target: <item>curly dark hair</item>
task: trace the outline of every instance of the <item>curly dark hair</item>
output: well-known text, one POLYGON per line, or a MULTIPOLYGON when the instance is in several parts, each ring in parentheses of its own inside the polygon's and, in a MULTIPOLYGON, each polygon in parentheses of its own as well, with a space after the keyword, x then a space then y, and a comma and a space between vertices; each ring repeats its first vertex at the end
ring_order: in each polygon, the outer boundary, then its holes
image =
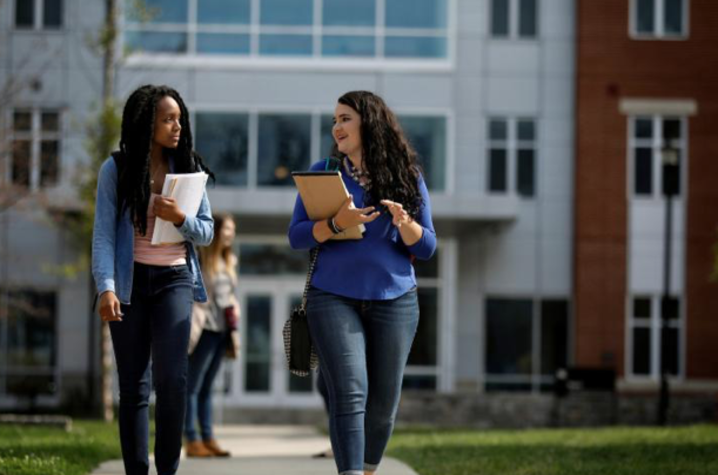
MULTIPOLYGON (((367 204, 378 206, 380 200, 387 199, 401 204, 413 219, 417 217, 423 203, 418 184, 422 171, 417 159, 417 154, 405 136, 397 118, 381 97, 369 91, 351 91, 340 97, 338 103, 351 107, 361 116, 361 135, 363 168, 368 172, 371 182, 367 192, 369 200, 367 204)), ((332 149, 331 156, 342 160, 345 156, 338 150, 336 142, 332 149)))
POLYGON ((135 90, 129 97, 123 110, 120 145, 120 150, 113 153, 118 169, 117 193, 118 197, 118 212, 122 213, 125 208, 129 209, 132 222, 138 227, 141 234, 145 236, 147 225, 147 212, 150 196, 150 154, 153 138, 156 108, 158 103, 165 97, 172 97, 180 107, 181 114, 180 121, 181 129, 179 142, 176 149, 165 149, 165 153, 174 159, 174 173, 190 173, 204 171, 214 180, 214 175, 205 164, 200 155, 193 150, 193 142, 188 111, 179 93, 174 89, 167 86, 145 85, 135 90))

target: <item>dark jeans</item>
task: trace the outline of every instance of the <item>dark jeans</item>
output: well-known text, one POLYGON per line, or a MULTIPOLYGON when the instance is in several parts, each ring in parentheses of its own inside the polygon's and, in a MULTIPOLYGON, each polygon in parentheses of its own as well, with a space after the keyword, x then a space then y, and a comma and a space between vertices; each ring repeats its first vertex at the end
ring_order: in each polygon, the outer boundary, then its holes
POLYGON ((204 330, 193 352, 189 358, 188 388, 187 395, 187 406, 185 420, 185 436, 188 441, 194 441, 198 439, 195 423, 199 419, 201 438, 206 441, 213 438, 212 425, 212 385, 220 367, 224 351, 227 333, 204 330))
POLYGON ((126 475, 146 475, 149 470, 148 448, 149 434, 149 399, 153 381, 156 392, 155 421, 156 425, 155 462, 159 475, 174 475, 178 467, 181 447, 187 382, 187 354, 193 293, 192 276, 187 266, 151 266, 135 263, 131 305, 122 305, 123 318, 122 322, 110 322, 110 327, 119 377, 120 398, 119 411, 119 424, 121 445, 126 475))
POLYGON ((419 314, 417 294, 415 289, 396 299, 363 301, 339 296, 313 288, 309 292, 307 309, 311 335, 320 359, 321 373, 328 396, 330 416, 330 436, 339 474, 362 474, 363 470, 374 471, 380 462, 392 431, 400 397, 404 370, 418 324, 419 314))

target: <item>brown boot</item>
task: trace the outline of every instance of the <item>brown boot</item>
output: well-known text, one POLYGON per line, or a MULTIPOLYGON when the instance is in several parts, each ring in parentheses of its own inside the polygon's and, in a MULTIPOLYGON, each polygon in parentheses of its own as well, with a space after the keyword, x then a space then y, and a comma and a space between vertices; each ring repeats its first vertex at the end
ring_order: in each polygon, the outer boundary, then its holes
POLYGON ((220 447, 215 439, 212 439, 203 441, 204 446, 213 456, 220 457, 230 457, 230 452, 225 450, 220 447))
POLYGON ((187 457, 212 457, 213 453, 205 447, 205 445, 200 441, 187 441, 185 445, 185 452, 187 457))

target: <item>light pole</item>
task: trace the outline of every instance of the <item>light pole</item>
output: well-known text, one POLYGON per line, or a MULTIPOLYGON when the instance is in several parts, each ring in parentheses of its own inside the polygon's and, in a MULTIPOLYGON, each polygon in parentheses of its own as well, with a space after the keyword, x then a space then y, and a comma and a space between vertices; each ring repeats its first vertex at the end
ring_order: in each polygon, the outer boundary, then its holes
POLYGON ((663 294, 661 300, 660 365, 661 378, 660 383, 660 391, 658 409, 658 424, 664 426, 667 422, 667 415, 670 396, 668 378, 669 374, 668 361, 668 333, 671 309, 670 285, 672 268, 671 261, 673 198, 679 193, 680 171, 680 151, 675 145, 672 139, 666 137, 661 151, 662 167, 662 191, 665 203, 664 266, 664 277, 663 294))

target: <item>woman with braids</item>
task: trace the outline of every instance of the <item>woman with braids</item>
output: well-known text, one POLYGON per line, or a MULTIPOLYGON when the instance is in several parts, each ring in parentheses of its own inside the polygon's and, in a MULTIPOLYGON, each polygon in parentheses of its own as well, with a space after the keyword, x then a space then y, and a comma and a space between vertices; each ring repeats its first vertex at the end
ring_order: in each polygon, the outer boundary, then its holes
MULTIPOLYGON (((342 178, 351 195, 333 218, 314 222, 309 219, 300 197, 297 199, 289 230, 289 242, 294 249, 309 249, 320 246, 308 296, 307 311, 311 336, 319 357, 321 370, 329 400, 330 436, 338 473, 345 475, 371 474, 376 471, 392 432, 400 396, 404 369, 418 324, 419 314, 413 259, 429 259, 435 251, 436 239, 431 217, 429 197, 414 151, 405 138, 397 119, 381 98, 370 92, 354 91, 339 97, 334 116, 332 157, 338 160, 342 178), (361 240, 329 240, 334 234, 361 224, 366 228, 361 240)), ((328 160, 312 165, 312 170, 330 169, 328 160)))
POLYGON ((196 217, 186 216, 173 199, 160 196, 166 173, 209 172, 199 155, 194 152, 188 112, 182 99, 175 90, 165 86, 146 85, 132 92, 123 111, 120 150, 103 163, 99 173, 93 240, 92 270, 100 298, 99 312, 103 321, 109 322, 119 377, 119 431, 126 475, 148 475, 149 397, 153 384, 156 391, 156 422, 155 463, 158 475, 175 475, 179 464, 186 399, 187 352, 192 301, 206 302, 207 298, 193 245, 207 246, 213 238, 213 222, 206 191, 196 217), (151 241, 156 217, 171 222, 186 241, 172 245, 152 246, 151 241))

